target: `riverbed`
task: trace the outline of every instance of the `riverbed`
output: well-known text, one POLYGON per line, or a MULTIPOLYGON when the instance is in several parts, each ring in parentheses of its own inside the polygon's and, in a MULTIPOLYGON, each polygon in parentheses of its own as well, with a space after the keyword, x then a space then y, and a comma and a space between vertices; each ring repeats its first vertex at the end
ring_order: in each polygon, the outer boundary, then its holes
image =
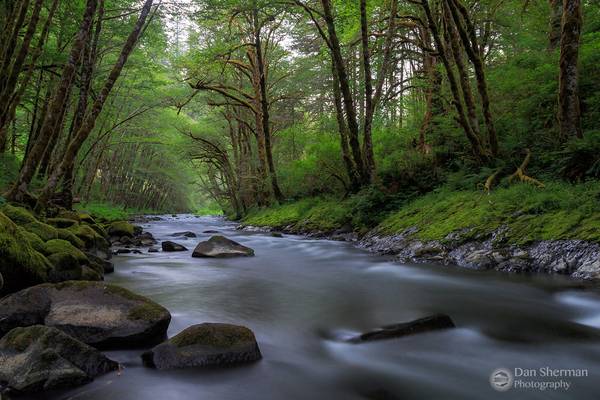
POLYGON ((496 272, 471 271, 452 267, 401 265, 354 247, 349 243, 311 239, 290 235, 279 238, 268 234, 236 230, 236 224, 217 217, 167 216, 142 226, 159 240, 173 240, 189 248, 189 252, 115 256, 115 273, 106 276, 106 282, 120 285, 150 298, 169 309, 173 317, 169 330, 170 337, 191 325, 203 322, 223 322, 245 325, 255 332, 264 358, 259 362, 230 369, 158 371, 143 367, 139 356, 142 350, 108 351, 107 356, 125 365, 120 375, 111 374, 98 378, 92 383, 67 392, 53 394, 56 399, 204 399, 208 400, 337 399, 597 399, 600 379, 600 294, 592 288, 582 289, 572 281, 558 277, 510 275, 496 272), (512 389, 504 393, 491 389, 490 373, 499 368, 545 369, 580 369, 588 371, 588 377, 572 377, 569 389, 512 389), (346 343, 344 338, 382 326, 423 317, 435 313, 445 313, 452 317, 457 327, 398 339, 360 344, 346 343), (200 259, 191 257, 191 251, 198 242, 212 236, 205 230, 215 230, 255 250, 256 257, 231 259, 200 259), (199 238, 183 240, 169 235, 182 231, 194 231, 199 238))

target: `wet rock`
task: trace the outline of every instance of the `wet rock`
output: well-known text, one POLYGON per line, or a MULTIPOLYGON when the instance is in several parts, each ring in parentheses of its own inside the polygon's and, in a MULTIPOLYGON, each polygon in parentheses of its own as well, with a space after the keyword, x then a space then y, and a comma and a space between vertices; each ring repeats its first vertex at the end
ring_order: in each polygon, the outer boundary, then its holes
POLYGON ((134 236, 134 231, 135 229, 133 225, 126 221, 117 221, 110 224, 107 231, 109 236, 123 237, 124 236, 130 237, 134 236))
POLYGON ((476 250, 466 255, 464 261, 466 265, 471 268, 478 269, 487 269, 491 268, 496 264, 492 256, 492 252, 490 250, 482 249, 480 250, 476 250))
POLYGON ((146 366, 163 370, 168 369, 191 367, 216 366, 222 366, 257 361, 262 357, 253 332, 246 327, 227 324, 213 323, 204 323, 189 327, 174 337, 160 344, 142 355, 143 362, 146 366))
POLYGON ((590 260, 586 262, 577 269, 573 276, 580 279, 596 280, 600 279, 600 257, 595 260, 590 260))
POLYGON ((44 390, 63 388, 81 385, 90 381, 96 376, 119 369, 118 363, 109 359, 93 348, 54 328, 38 325, 13 329, 0 340, 0 382, 4 382, 10 390, 20 393, 29 393, 44 390))
POLYGON ((197 236, 194 232, 188 231, 184 231, 186 232, 180 232, 174 233, 171 235, 169 236, 177 237, 196 238, 197 236))
POLYGON ((57 284, 43 284, 26 289, 6 297, 0 301, 0 337, 14 328, 40 324, 57 328, 83 342, 95 346, 111 346, 155 344, 161 341, 165 336, 171 317, 166 309, 150 300, 120 287, 102 282, 70 281, 57 284))
POLYGON ((278 238, 282 238, 283 236, 283 234, 279 232, 271 232, 270 235, 272 237, 278 238))
POLYGON ((158 253, 159 251, 159 249, 152 247, 148 249, 148 253, 158 253))
POLYGON ((161 243, 161 245, 163 252, 175 252, 185 251, 189 250, 185 247, 177 243, 170 241, 165 241, 161 243))
POLYGON ((192 257, 200 258, 205 257, 220 258, 242 256, 254 256, 254 250, 238 243, 223 236, 213 236, 208 241, 200 242, 195 249, 192 255, 192 257))
POLYGON ((427 317, 404 323, 386 326, 374 331, 364 333, 349 340, 351 342, 358 343, 397 338, 409 335, 444 329, 454 328, 455 326, 451 318, 444 314, 436 314, 427 317))
POLYGON ((126 248, 120 248, 115 250, 114 250, 113 254, 117 255, 126 254, 130 254, 132 253, 132 249, 126 248))
POLYGON ((205 234, 216 234, 220 233, 219 231, 215 230, 206 230, 202 232, 205 234))

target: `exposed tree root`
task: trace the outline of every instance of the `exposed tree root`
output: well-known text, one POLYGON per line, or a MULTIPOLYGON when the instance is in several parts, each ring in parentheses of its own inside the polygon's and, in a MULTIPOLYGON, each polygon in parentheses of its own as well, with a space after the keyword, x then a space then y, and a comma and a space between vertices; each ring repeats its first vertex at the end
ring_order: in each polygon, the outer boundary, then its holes
MULTIPOLYGON (((515 172, 508 177, 508 183, 511 184, 515 179, 521 182, 531 184, 539 188, 544 188, 545 186, 542 182, 525 174, 525 171, 531 159, 531 153, 530 149, 525 149, 526 154, 525 158, 521 164, 516 170, 515 172)), ((494 184, 498 181, 500 176, 504 169, 505 168, 498 168, 495 172, 488 177, 483 185, 480 184, 479 187, 483 187, 484 190, 489 194, 494 186, 494 184)))
POLYGON ((531 158, 531 153, 530 149, 526 149, 526 154, 525 158, 521 164, 513 174, 509 176, 508 181, 510 184, 514 179, 518 179, 521 182, 528 183, 536 186, 540 188, 546 187, 543 183, 536 179, 526 175, 525 170, 529 163, 531 158))

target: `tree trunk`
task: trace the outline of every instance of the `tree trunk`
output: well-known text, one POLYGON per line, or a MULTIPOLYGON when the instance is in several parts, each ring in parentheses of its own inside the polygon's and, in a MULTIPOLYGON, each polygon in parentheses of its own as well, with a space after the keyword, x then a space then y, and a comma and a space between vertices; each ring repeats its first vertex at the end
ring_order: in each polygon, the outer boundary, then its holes
POLYGON ((560 49, 559 101, 559 118, 561 139, 566 140, 575 137, 582 138, 580 103, 578 91, 578 60, 582 19, 581 0, 564 0, 560 49))
POLYGON ((256 63, 258 71, 259 85, 260 103, 262 118, 262 123, 265 141, 265 148, 273 194, 278 202, 283 202, 284 198, 283 194, 279 186, 272 153, 271 132, 269 114, 269 106, 266 80, 267 80, 264 62, 262 45, 260 36, 261 30, 258 14, 258 9, 254 8, 253 12, 255 48, 256 56, 256 63))
POLYGON ((6 196, 9 200, 18 202, 23 200, 27 193, 28 187, 35 173, 40 158, 46 148, 46 144, 52 135, 63 106, 70 92, 78 63, 85 45, 96 9, 97 4, 97 0, 87 0, 86 6, 81 24, 79 30, 72 47, 69 58, 64 66, 59 83, 53 97, 39 134, 32 146, 27 158, 23 162, 19 175, 16 182, 6 196))
POLYGON ((102 109, 107 98, 110 93, 136 44, 152 6, 153 0, 146 0, 143 6, 138 19, 132 31, 129 35, 116 62, 111 71, 103 87, 99 93, 91 109, 86 115, 81 127, 74 136, 69 145, 62 161, 49 178, 38 200, 37 209, 43 209, 54 192, 61 178, 65 175, 66 169, 73 166, 76 157, 82 145, 89 135, 95 126, 96 120, 102 109))
POLYGON ((548 46, 548 51, 552 52, 556 50, 560 45, 562 12, 563 8, 563 0, 548 0, 550 9, 549 18, 548 46))
POLYGON ((336 32, 331 3, 330 0, 321 0, 324 12, 324 17, 327 27, 329 37, 328 43, 339 81, 347 122, 349 137, 349 143, 352 150, 354 161, 361 174, 361 183, 368 182, 369 177, 364 175, 363 160, 361 152, 359 138, 359 130, 354 102, 352 95, 347 73, 341 51, 340 43, 336 32))

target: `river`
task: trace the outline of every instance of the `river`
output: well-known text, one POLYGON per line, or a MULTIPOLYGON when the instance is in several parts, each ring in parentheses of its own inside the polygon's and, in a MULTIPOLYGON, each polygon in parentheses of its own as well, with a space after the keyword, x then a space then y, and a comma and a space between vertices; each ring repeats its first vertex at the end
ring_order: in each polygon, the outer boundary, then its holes
POLYGON ((204 322, 223 322, 245 325, 255 331, 264 359, 256 363, 230 369, 158 371, 142 367, 139 351, 110 351, 105 354, 125 365, 121 375, 111 374, 98 378, 93 383, 53 396, 62 399, 204 399, 208 400, 339 399, 598 399, 600 386, 600 340, 584 337, 600 328, 600 293, 591 289, 582 290, 566 279, 542 276, 531 277, 472 271, 450 267, 401 265, 371 254, 345 243, 287 235, 278 239, 267 234, 238 231, 235 224, 216 217, 177 216, 143 225, 159 240, 174 239, 168 235, 180 231, 192 231, 198 234, 198 239, 174 240, 192 249, 198 241, 211 237, 204 230, 215 230, 255 250, 256 257, 231 259, 199 259, 191 257, 191 252, 115 256, 115 273, 106 277, 107 282, 117 284, 149 297, 168 308, 173 316, 169 331, 171 336, 193 324, 204 322), (491 372, 501 367, 514 371, 543 368, 588 370, 588 378, 565 378, 572 384, 568 390, 513 389, 503 393, 493 390, 489 382, 491 372), (445 313, 451 316, 458 328, 410 336, 400 339, 361 344, 344 343, 343 338, 384 325, 416 319, 434 313, 445 313))

